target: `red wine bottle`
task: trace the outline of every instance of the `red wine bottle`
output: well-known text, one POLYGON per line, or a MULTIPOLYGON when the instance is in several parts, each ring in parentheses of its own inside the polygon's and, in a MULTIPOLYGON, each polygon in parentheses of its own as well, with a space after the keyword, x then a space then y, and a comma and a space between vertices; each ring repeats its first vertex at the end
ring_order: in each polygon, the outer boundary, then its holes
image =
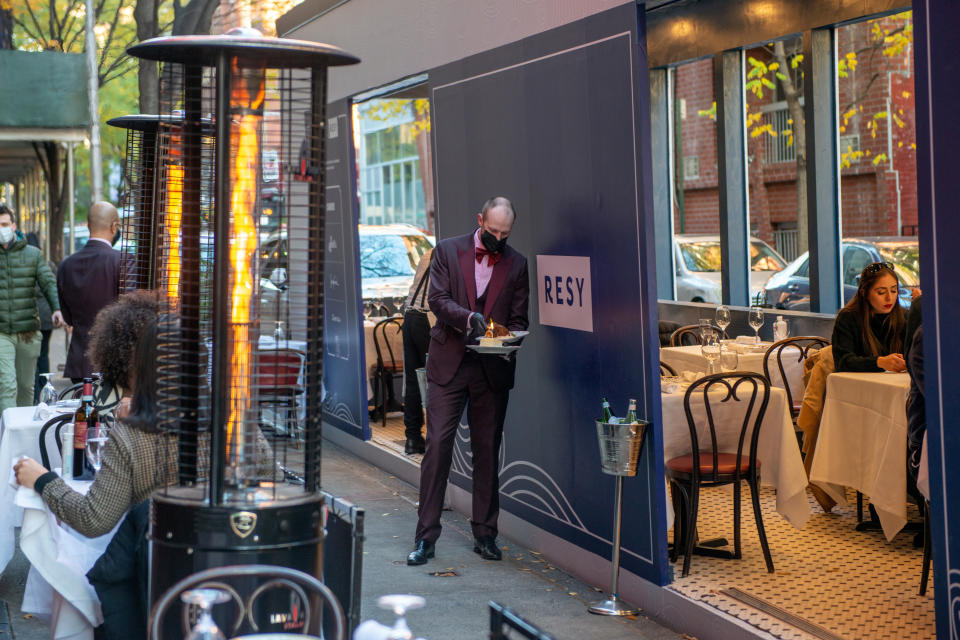
POLYGON ((84 378, 82 390, 81 403, 74 416, 74 433, 73 476, 76 480, 86 477, 86 458, 85 454, 87 431, 88 427, 92 425, 90 419, 96 420, 96 412, 93 401, 92 378, 84 378))

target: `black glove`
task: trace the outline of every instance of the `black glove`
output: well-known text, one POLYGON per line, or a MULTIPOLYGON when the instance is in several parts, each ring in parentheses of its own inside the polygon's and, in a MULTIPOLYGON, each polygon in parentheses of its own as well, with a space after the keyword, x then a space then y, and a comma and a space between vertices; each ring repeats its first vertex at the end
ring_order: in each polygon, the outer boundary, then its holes
POLYGON ((486 331, 486 326, 483 317, 480 313, 472 313, 469 317, 468 323, 469 325, 469 329, 468 338, 477 338, 483 336, 486 331))

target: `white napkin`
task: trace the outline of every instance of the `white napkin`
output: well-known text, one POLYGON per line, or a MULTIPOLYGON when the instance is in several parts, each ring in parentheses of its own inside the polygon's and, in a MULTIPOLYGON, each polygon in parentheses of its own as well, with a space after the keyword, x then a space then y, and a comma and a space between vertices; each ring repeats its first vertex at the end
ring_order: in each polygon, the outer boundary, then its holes
POLYGON ((50 416, 52 412, 49 406, 45 403, 42 402, 37 405, 32 419, 35 421, 43 420, 47 420, 50 416))
POLYGON ((745 335, 740 335, 742 336, 737 336, 736 340, 737 344, 744 345, 751 345, 751 346, 756 344, 756 340, 755 336, 745 335))
POLYGON ((661 381, 661 389, 662 393, 671 394, 677 392, 679 388, 679 384, 674 381, 661 381))
POLYGON ((704 372, 696 371, 698 372, 690 371, 684 371, 680 374, 680 378, 685 382, 690 383, 706 375, 704 372))
POLYGON ((14 467, 19 461, 28 457, 27 455, 22 455, 15 458, 11 467, 10 471, 9 484, 12 488, 16 489, 20 486, 17 481, 16 474, 14 467))

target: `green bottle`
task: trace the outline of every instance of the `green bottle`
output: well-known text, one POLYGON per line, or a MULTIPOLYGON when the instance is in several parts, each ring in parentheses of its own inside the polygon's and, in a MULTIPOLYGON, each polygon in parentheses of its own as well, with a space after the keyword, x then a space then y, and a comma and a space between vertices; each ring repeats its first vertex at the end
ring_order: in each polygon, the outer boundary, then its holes
POLYGON ((605 397, 602 397, 602 422, 607 423, 615 423, 615 418, 612 413, 610 407, 609 403, 605 397))
POLYGON ((636 399, 629 399, 628 411, 624 420, 624 424, 637 424, 636 407, 637 403, 636 399))

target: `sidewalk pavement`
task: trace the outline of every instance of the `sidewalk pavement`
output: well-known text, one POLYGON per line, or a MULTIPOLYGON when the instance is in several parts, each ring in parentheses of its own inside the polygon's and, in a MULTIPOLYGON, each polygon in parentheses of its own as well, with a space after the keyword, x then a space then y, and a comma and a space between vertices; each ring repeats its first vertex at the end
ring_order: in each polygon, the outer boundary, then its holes
POLYGON ((406 556, 412 548, 417 516, 417 489, 328 442, 324 441, 321 478, 324 490, 366 509, 363 567, 361 619, 375 619, 384 624, 393 624, 393 613, 376 608, 377 597, 392 593, 410 593, 425 596, 426 608, 410 612, 406 617, 413 633, 429 640, 459 640, 488 638, 490 599, 502 604, 559 639, 677 639, 684 636, 663 627, 642 615, 632 620, 588 614, 587 603, 603 599, 606 593, 583 583, 549 564, 542 556, 507 539, 499 538, 505 555, 501 562, 483 560, 472 551, 473 539, 468 519, 452 511, 443 512, 443 533, 437 542, 436 557, 423 566, 406 566, 406 556), (434 572, 446 573, 455 572, 456 577, 437 577, 434 572))
MULTIPOLYGON (((378 596, 395 593, 410 593, 425 596, 427 606, 406 615, 411 630, 427 640, 478 640, 488 637, 490 599, 501 603, 560 640, 573 639, 626 640, 640 638, 658 640, 685 638, 641 615, 634 619, 621 619, 588 614, 587 603, 605 598, 605 592, 583 583, 549 564, 534 550, 524 548, 509 539, 499 538, 505 556, 501 562, 485 561, 472 551, 473 543, 468 519, 452 511, 443 512, 443 534, 437 543, 437 555, 424 566, 406 566, 406 556, 412 548, 417 516, 417 489, 329 442, 324 440, 321 473, 323 489, 365 509, 361 620, 374 619, 384 624, 393 624, 393 613, 377 608, 378 596), (440 577, 433 573, 452 574, 456 576, 440 577)), ((50 628, 43 622, 19 611, 29 564, 19 550, 0 579, 0 606, 7 601, 11 628, 16 640, 47 640, 50 628)), ((66 356, 63 332, 55 330, 51 340, 51 367, 55 372, 66 356)))

